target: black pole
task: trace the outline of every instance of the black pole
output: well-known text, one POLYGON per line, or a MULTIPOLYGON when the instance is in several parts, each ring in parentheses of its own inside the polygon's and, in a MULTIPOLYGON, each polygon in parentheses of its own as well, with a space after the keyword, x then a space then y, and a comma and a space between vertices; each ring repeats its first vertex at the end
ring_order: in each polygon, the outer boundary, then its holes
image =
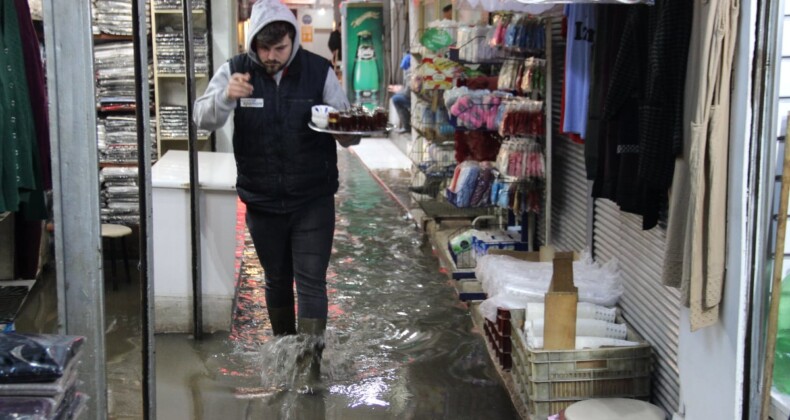
POLYGON ((191 0, 181 0, 183 9, 183 21, 185 64, 187 95, 188 148, 190 177, 190 194, 191 238, 193 294, 193 335, 196 340, 202 339, 203 328, 202 311, 202 288, 200 244, 199 178, 198 173, 198 150, 197 129, 193 119, 193 107, 195 99, 195 72, 193 48, 193 21, 191 0))
POLYGON ((153 263, 151 193, 151 155, 148 68, 148 53, 146 11, 147 2, 140 0, 132 0, 132 12, 134 59, 136 126, 138 157, 137 161, 138 171, 140 227, 139 244, 139 268, 140 290, 142 309, 141 313, 142 345, 142 369, 143 419, 154 419, 156 406, 155 369, 154 313, 153 263))

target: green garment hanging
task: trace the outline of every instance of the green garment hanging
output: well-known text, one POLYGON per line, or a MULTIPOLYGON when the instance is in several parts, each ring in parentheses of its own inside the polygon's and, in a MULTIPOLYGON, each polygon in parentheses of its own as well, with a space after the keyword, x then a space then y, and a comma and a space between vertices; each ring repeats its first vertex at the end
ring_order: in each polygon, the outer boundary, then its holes
POLYGON ((46 217, 40 176, 40 158, 38 154, 35 129, 24 65, 18 18, 13 1, 3 1, 0 10, 0 63, 0 174, 0 211, 20 211, 28 220, 46 217))

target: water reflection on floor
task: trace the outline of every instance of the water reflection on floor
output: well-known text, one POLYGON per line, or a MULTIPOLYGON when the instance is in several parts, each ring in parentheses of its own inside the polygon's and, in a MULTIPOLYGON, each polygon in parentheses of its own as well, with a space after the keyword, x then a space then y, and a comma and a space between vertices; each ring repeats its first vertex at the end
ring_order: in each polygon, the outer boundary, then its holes
MULTIPOLYGON (((384 193, 358 160, 344 150, 340 155, 341 188, 336 197, 337 223, 333 254, 328 275, 330 294, 330 315, 323 369, 324 390, 316 395, 305 395, 289 390, 295 348, 299 345, 292 339, 281 341, 267 336, 266 323, 256 318, 264 311, 263 295, 252 290, 261 277, 251 276, 239 300, 232 334, 215 334, 198 343, 183 335, 157 335, 157 417, 163 419, 504 419, 518 418, 488 356, 481 337, 470 332, 472 325, 467 308, 460 305, 446 276, 441 274, 426 238, 402 217, 402 210, 384 193)), ((243 268, 255 273, 257 268, 249 266, 243 268)))

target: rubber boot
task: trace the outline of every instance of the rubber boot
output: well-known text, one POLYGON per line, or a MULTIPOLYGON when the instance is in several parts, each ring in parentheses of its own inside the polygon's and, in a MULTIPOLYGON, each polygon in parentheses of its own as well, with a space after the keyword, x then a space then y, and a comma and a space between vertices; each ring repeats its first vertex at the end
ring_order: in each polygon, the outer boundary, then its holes
POLYGON ((293 306, 280 308, 267 308, 274 336, 280 336, 296 334, 295 323, 295 311, 293 306))
POLYGON ((304 351, 299 357, 297 361, 297 377, 296 388, 298 392, 313 394, 320 391, 320 368, 323 350, 325 346, 324 339, 324 335, 327 319, 298 318, 298 334, 304 335, 305 341, 304 351))

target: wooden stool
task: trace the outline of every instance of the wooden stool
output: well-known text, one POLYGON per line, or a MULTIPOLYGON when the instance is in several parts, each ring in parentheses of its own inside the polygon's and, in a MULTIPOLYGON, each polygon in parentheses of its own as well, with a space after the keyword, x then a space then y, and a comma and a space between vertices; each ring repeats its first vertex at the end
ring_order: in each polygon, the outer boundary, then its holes
POLYGON ((113 278, 113 290, 118 290, 117 278, 116 275, 116 255, 115 248, 113 244, 114 240, 120 240, 121 244, 127 280, 128 284, 131 280, 128 262, 128 256, 124 237, 132 234, 132 229, 124 225, 110 224, 101 224, 101 234, 102 238, 108 238, 108 243, 110 250, 110 254, 113 278))

